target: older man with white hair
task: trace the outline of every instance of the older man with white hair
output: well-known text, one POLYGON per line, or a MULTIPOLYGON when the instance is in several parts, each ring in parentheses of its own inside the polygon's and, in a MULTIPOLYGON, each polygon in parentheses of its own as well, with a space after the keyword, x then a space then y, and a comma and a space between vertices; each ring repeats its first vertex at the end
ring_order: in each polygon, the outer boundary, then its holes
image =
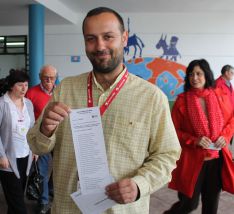
MULTIPOLYGON (((39 74, 41 82, 37 85, 29 89, 27 94, 26 97, 30 99, 34 105, 34 109, 35 119, 37 119, 50 99, 52 94, 55 87, 55 83, 57 76, 57 72, 56 68, 51 65, 46 65, 41 68, 40 73, 41 74, 39 74)), ((41 196, 39 202, 39 207, 38 214, 45 214, 49 211, 50 207, 49 194, 52 190, 52 181, 50 181, 49 176, 49 167, 52 160, 51 154, 49 153, 50 154, 41 155, 37 161, 40 173, 43 177, 43 188, 41 196)))

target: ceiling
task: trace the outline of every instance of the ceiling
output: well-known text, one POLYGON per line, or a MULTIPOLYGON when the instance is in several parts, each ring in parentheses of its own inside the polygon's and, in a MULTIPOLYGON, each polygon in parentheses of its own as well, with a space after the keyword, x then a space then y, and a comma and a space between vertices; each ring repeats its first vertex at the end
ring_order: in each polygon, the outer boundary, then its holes
POLYGON ((74 24, 78 23, 81 13, 86 13, 91 9, 100 6, 104 6, 112 8, 116 10, 121 13, 140 13, 138 12, 147 13, 194 13, 221 13, 234 13, 234 0, 162 0, 146 0, 144 1, 134 0, 68 0, 0 0, 0 26, 7 26, 28 25, 28 4, 37 4, 39 3, 45 6, 45 25, 51 25, 74 24))

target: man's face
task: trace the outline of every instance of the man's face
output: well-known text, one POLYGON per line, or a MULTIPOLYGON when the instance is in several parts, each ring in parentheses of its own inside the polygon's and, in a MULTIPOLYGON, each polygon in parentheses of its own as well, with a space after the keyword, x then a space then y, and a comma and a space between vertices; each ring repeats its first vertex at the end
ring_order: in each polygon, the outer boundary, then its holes
POLYGON ((87 18, 84 25, 84 35, 86 51, 87 56, 92 64, 93 66, 93 70, 100 73, 109 73, 116 69, 122 62, 123 58, 123 48, 126 46, 128 37, 127 32, 122 33, 120 29, 120 25, 118 19, 111 13, 105 13, 107 12, 101 14, 87 18))
POLYGON ((48 91, 51 92, 53 89, 56 79, 56 73, 54 69, 48 66, 49 67, 45 67, 40 76, 42 86, 48 91))
POLYGON ((234 71, 231 69, 225 72, 225 79, 228 79, 226 80, 231 81, 232 80, 234 75, 234 71))

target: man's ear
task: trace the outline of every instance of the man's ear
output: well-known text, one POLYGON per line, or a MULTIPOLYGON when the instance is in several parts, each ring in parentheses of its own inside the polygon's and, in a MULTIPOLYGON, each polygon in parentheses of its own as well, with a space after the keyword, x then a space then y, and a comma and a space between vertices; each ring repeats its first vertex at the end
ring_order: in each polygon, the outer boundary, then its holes
POLYGON ((127 45, 128 39, 128 33, 129 32, 125 31, 124 30, 122 38, 123 40, 124 47, 128 46, 127 45))

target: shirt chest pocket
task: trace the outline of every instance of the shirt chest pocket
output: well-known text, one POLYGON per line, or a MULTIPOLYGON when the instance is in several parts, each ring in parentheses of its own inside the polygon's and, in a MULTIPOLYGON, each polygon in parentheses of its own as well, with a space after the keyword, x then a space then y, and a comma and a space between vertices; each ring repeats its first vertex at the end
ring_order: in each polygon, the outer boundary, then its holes
POLYGON ((111 125, 106 129, 110 130, 108 135, 110 139, 110 143, 114 141, 118 142, 118 145, 128 150, 137 150, 138 152, 141 150, 147 150, 150 136, 150 131, 149 124, 143 121, 138 121, 128 118, 118 118, 114 123, 108 125, 111 125))

